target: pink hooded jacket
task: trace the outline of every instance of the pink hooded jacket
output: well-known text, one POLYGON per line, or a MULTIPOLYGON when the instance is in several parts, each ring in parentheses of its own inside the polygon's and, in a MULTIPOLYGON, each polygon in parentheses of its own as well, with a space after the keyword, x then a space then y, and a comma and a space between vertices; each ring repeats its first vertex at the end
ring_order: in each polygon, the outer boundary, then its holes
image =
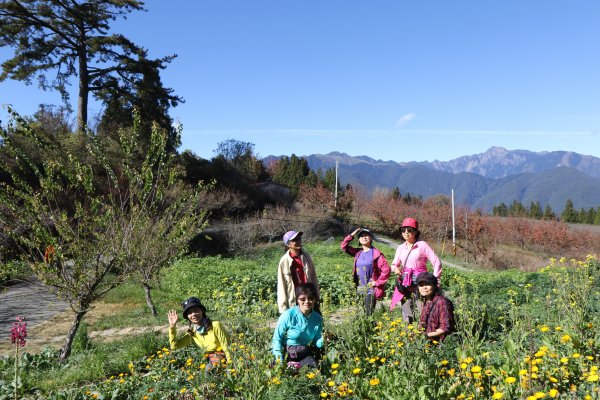
MULTIPOLYGON (((373 254, 373 270, 371 279, 374 283, 374 290, 375 298, 380 300, 385 295, 385 286, 390 274, 390 268, 384 255, 376 248, 372 246, 373 254)), ((343 251, 354 257, 353 275, 356 284, 357 281, 356 268, 356 262, 363 249, 349 246, 353 239, 352 234, 345 237, 340 246, 343 251)))

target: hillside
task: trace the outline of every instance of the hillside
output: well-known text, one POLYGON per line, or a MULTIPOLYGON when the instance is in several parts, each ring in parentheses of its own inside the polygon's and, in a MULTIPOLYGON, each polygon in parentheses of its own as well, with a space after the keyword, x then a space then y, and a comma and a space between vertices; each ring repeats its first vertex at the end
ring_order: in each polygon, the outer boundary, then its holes
MULTIPOLYGON (((339 179, 342 184, 349 183, 370 193, 378 188, 389 189, 399 188, 401 193, 408 193, 428 197, 440 194, 449 195, 454 188, 457 203, 489 211, 502 202, 509 204, 516 200, 526 205, 538 201, 543 205, 548 204, 557 212, 561 212, 567 199, 571 199, 576 208, 596 208, 600 203, 600 158, 569 152, 542 152, 538 153, 522 150, 509 151, 498 147, 492 147, 485 153, 462 157, 445 162, 402 162, 375 160, 367 156, 354 157, 344 153, 334 152, 325 155, 319 154, 304 156, 312 170, 334 168, 337 160, 339 167, 339 179)), ((269 156, 264 162, 271 161, 279 157, 269 156)))

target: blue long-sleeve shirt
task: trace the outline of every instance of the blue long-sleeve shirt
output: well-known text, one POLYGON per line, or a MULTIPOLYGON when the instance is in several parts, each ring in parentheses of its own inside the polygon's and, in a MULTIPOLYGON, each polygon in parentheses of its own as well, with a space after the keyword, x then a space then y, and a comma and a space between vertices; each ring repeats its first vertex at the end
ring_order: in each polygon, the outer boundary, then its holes
POLYGON ((281 315, 279 319, 273 335, 272 344, 272 354, 277 358, 282 358, 282 350, 284 346, 288 346, 299 345, 306 346, 313 342, 317 348, 323 347, 322 328, 322 317, 319 313, 314 311, 307 317, 303 315, 298 306, 295 306, 287 310, 281 315))

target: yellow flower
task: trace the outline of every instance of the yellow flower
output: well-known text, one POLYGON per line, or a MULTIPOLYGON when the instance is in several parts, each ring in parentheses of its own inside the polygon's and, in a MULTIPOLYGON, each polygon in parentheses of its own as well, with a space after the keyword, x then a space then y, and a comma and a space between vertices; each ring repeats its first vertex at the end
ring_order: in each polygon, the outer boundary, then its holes
POLYGON ((560 360, 560 362, 564 364, 568 363, 569 359, 566 357, 562 357, 560 360))
POLYGON ((335 386, 335 382, 333 381, 328 381, 328 385, 329 387, 333 387, 335 386))
POLYGON ((321 398, 327 398, 328 396, 329 395, 325 392, 321 392, 320 395, 321 398))
POLYGON ((561 342, 564 343, 570 342, 572 339, 570 335, 566 334, 561 337, 561 342))
POLYGON ((502 399, 503 397, 503 393, 501 392, 496 392, 492 395, 492 399, 502 399))
POLYGON ((550 391, 549 389, 548 395, 553 398, 557 397, 559 392, 555 389, 551 389, 550 391))
POLYGON ((337 369, 339 366, 339 364, 335 363, 331 365, 331 369, 337 369))
POLYGON ((482 368, 479 366, 476 365, 471 368, 471 372, 476 373, 477 373, 481 372, 482 368))
POLYGON ((543 392, 536 392, 534 395, 535 398, 538 399, 545 398, 546 396, 547 395, 543 392))
POLYGON ((184 393, 188 390, 186 388, 182 388, 181 390, 180 388, 180 393, 184 393))
POLYGON ((371 378, 369 382, 371 386, 375 386, 379 384, 380 382, 381 381, 377 378, 371 378))
POLYGON ((309 372, 311 373, 307 373, 306 376, 308 379, 312 379, 316 376, 315 373, 309 372))
POLYGON ((444 366, 448 364, 449 363, 447 359, 446 361, 445 359, 441 361, 441 365, 445 365, 444 366))
POLYGON ((579 353, 575 353, 571 356, 574 358, 579 358, 581 355, 579 353))
POLYGON ((587 381, 590 382, 595 382, 599 380, 599 376, 597 375, 590 375, 589 377, 588 375, 587 381))
POLYGON ((361 369, 359 368, 354 368, 352 372, 356 375, 360 373, 361 369))
POLYGON ((452 368, 448 370, 447 373, 450 376, 454 376, 455 374, 455 368, 452 368))
POLYGON ((464 370, 465 369, 466 369, 468 365, 465 363, 461 363, 460 366, 460 368, 464 370))
POLYGON ((511 376, 510 376, 505 379, 505 381, 506 383, 511 384, 516 382, 516 378, 511 376))

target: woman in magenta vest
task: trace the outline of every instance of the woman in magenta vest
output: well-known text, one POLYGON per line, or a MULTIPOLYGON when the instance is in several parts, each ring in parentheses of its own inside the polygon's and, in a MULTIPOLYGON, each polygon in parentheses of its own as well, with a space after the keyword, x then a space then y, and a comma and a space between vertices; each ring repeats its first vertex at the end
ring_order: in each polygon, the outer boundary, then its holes
MULTIPOLYGON (((407 322, 412 322, 414 318, 412 310, 412 302, 417 297, 417 288, 416 279, 419 274, 427 272, 427 260, 433 265, 433 274, 439 281, 442 270, 442 265, 440 260, 430 246, 424 240, 419 240, 420 234, 418 222, 413 218, 405 218, 400 229, 405 242, 399 245, 396 252, 391 267, 392 271, 398 275, 398 279, 394 291, 390 307, 390 311, 395 307, 398 302, 402 302, 402 308, 403 320, 407 322)), ((417 305, 420 310, 421 302, 417 300, 417 305)))
POLYGON ((390 268, 384 255, 376 248, 372 246, 373 237, 370 231, 364 228, 358 228, 349 235, 345 237, 341 244, 341 249, 349 255, 354 257, 353 278, 357 289, 357 293, 364 305, 365 313, 370 316, 374 309, 376 301, 383 298, 385 291, 385 286, 390 274, 390 268), (349 245, 356 235, 361 248, 356 248, 349 245))

